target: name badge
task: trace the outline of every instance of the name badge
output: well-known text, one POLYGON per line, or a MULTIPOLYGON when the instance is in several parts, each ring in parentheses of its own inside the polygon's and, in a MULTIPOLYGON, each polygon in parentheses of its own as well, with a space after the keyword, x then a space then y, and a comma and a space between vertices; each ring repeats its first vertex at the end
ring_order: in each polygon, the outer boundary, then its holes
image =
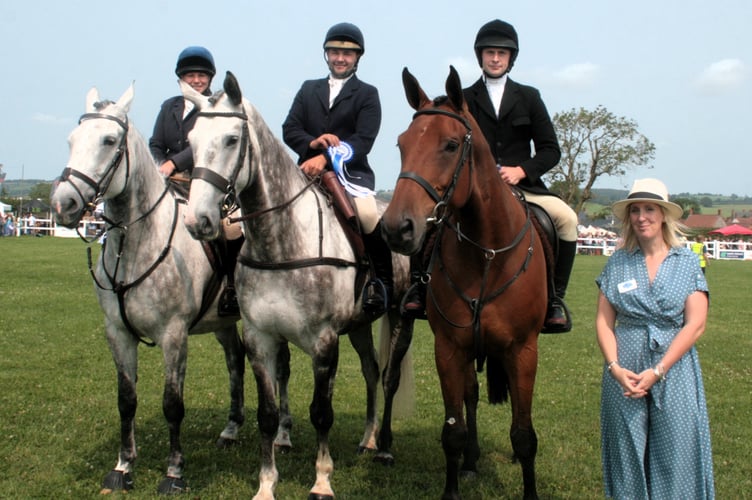
POLYGON ((618 284, 617 288, 618 288, 619 293, 624 293, 632 291, 636 289, 637 289, 637 283, 635 279, 634 278, 627 281, 618 284))

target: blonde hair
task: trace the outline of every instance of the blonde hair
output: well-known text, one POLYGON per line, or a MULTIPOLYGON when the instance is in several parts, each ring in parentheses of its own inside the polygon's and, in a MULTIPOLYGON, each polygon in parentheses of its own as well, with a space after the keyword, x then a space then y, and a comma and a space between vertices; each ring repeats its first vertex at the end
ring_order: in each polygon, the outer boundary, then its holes
MULTIPOLYGON (((671 248, 684 246, 679 236, 686 236, 688 233, 688 228, 671 215, 662 205, 655 203, 661 209, 664 216, 664 220, 662 224, 662 233, 664 242, 671 248)), ((621 233, 623 240, 623 247, 630 252, 638 247, 638 241, 634 231, 630 222, 629 213, 629 205, 626 206, 626 215, 622 221, 621 233)))

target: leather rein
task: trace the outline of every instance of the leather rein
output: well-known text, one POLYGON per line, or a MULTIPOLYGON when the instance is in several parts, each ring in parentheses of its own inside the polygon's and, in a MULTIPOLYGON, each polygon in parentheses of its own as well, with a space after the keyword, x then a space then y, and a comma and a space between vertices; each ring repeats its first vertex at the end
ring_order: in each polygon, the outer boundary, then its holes
MULTIPOLYGON (((237 196, 235 185, 237 177, 245 163, 247 153, 252 153, 247 113, 241 112, 212 112, 200 111, 196 116, 238 118, 244 120, 238 157, 229 179, 205 167, 194 167, 191 179, 200 179, 210 184, 224 194, 220 215, 222 219, 238 209, 237 196)), ((318 225, 319 229, 318 256, 309 258, 271 262, 258 261, 241 253, 238 258, 238 262, 248 267, 269 270, 287 270, 324 265, 339 267, 358 267, 359 263, 334 257, 324 257, 323 252, 323 210, 319 196, 315 196, 317 204, 318 225)), ((291 205, 316 183, 317 178, 313 178, 297 193, 289 199, 280 204, 237 217, 228 217, 231 223, 251 220, 273 212, 282 210, 291 205)))
MULTIPOLYGON (((118 272, 129 227, 145 219, 154 212, 165 197, 169 189, 169 183, 165 182, 165 188, 152 206, 145 212, 130 222, 116 222, 103 216, 107 226, 89 241, 79 232, 79 236, 87 243, 91 243, 103 235, 114 229, 120 229, 123 233, 120 239, 113 271, 108 271, 104 258, 102 258, 102 268, 109 282, 109 288, 105 287, 96 277, 92 260, 91 247, 87 247, 88 268, 94 282, 99 289, 113 292, 117 296, 121 318, 128 331, 140 342, 151 347, 157 345, 135 330, 128 318, 125 305, 125 295, 128 290, 138 285, 151 275, 164 260, 170 250, 178 219, 178 199, 173 195, 174 205, 173 218, 169 237, 167 243, 155 261, 140 276, 129 283, 117 279, 118 272)), ((125 158, 126 170, 125 186, 130 178, 130 160, 127 141, 129 127, 128 122, 104 113, 86 113, 80 117, 79 123, 91 119, 107 119, 118 123, 124 130, 123 136, 113 158, 106 169, 101 182, 97 182, 85 174, 69 167, 64 170, 59 182, 69 182, 81 199, 83 205, 93 208, 102 200, 110 185, 117 169, 125 158), (94 195, 88 202, 76 184, 72 182, 71 176, 81 180, 94 190, 94 195)), ((108 238, 104 238, 101 251, 102 254, 106 253, 108 238)), ((199 318, 195 318, 193 325, 197 322, 199 318)))
POLYGON ((472 327, 478 373, 482 371, 486 355, 480 336, 480 320, 483 307, 500 296, 526 271, 533 254, 535 235, 528 206, 524 204, 526 211, 525 223, 510 244, 500 248, 487 248, 467 237, 462 231, 459 222, 452 224, 448 222, 452 215, 448 209, 448 203, 454 193, 460 174, 467 163, 471 176, 473 167, 472 154, 472 129, 468 120, 461 115, 441 109, 426 109, 417 111, 412 118, 422 115, 443 115, 461 122, 467 130, 463 140, 462 150, 449 186, 441 198, 429 181, 414 172, 401 172, 398 178, 409 179, 419 184, 436 203, 431 216, 426 221, 438 227, 438 231, 424 280, 427 285, 427 291, 437 311, 444 321, 456 328, 462 329, 472 327), (485 260, 478 298, 474 298, 468 295, 451 279, 441 255, 441 237, 445 227, 455 232, 459 242, 465 241, 481 251, 485 260), (436 264, 443 273, 455 293, 469 306, 472 316, 470 323, 462 325, 452 321, 439 306, 430 286, 432 272, 436 264), (495 290, 487 291, 488 283, 492 261, 498 256, 516 248, 529 232, 529 245, 524 260, 513 276, 495 290))

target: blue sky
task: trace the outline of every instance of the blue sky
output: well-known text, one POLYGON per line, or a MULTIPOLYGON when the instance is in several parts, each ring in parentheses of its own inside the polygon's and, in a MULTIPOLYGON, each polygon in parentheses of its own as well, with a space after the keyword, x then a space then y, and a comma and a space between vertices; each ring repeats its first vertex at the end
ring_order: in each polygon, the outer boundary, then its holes
POLYGON ((684 192, 752 195, 752 181, 746 147, 750 143, 752 107, 752 3, 747 0, 678 0, 614 2, 599 0, 484 1, 404 0, 321 2, 274 0, 263 2, 217 0, 211 1, 130 0, 126 2, 29 0, 0 3, 0 44, 3 48, 3 74, 0 84, 0 160, 9 179, 54 179, 67 164, 67 137, 84 110, 85 93, 95 85, 103 98, 117 99, 134 80, 136 94, 130 113, 131 122, 148 138, 162 100, 179 92, 173 70, 177 55, 186 45, 204 45, 213 52, 219 73, 211 88, 219 89, 225 70, 236 74, 246 97, 259 109, 270 126, 281 138, 281 124, 302 81, 327 75, 321 47, 325 32, 335 22, 348 21, 361 26, 367 47, 358 72, 360 78, 377 86, 382 100, 383 125, 371 156, 379 190, 393 188, 399 169, 396 137, 407 127, 412 113, 404 97, 400 73, 406 65, 431 97, 442 93, 450 63, 456 67, 466 87, 480 75, 471 44, 480 25, 496 17, 512 23, 520 35, 520 55, 510 77, 539 88, 551 115, 574 108, 604 106, 614 114, 636 120, 639 130, 657 146, 653 169, 637 169, 623 178, 601 178, 595 188, 628 188, 636 177, 663 178, 672 193, 684 192))

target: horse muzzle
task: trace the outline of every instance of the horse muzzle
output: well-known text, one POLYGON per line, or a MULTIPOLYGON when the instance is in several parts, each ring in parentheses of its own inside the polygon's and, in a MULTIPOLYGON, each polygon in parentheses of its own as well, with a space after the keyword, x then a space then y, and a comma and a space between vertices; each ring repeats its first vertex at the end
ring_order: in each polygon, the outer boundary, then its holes
POLYGON ((203 215, 194 215, 189 211, 185 216, 184 223, 188 231, 194 239, 208 241, 216 239, 220 236, 220 225, 213 223, 209 216, 203 215))
POLYGON ((415 220, 411 218, 400 217, 395 221, 390 222, 388 218, 383 217, 381 226, 382 236, 391 250, 404 255, 412 255, 420 251, 426 231, 426 224, 416 224, 415 220))

